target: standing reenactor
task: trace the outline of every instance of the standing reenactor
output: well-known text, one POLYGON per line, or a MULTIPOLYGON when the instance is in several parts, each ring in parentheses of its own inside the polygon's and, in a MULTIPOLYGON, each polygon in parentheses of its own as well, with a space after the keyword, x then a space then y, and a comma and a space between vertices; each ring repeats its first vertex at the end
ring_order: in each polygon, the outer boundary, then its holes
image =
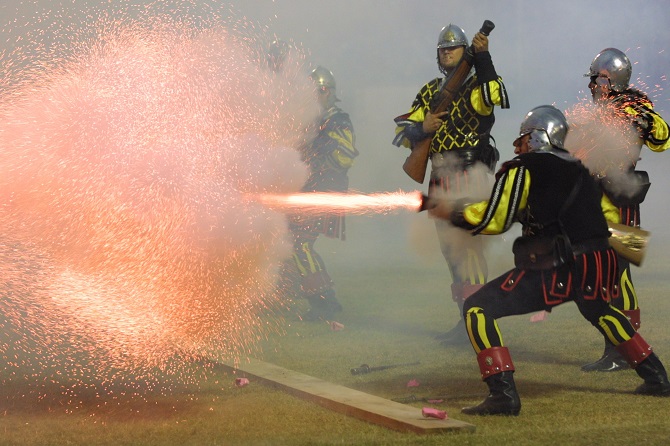
MULTIPOLYGON (((494 106, 509 108, 507 94, 502 80, 496 72, 489 51, 487 32, 477 32, 470 47, 463 28, 450 23, 439 34, 436 51, 438 68, 444 76, 433 79, 422 87, 414 100, 409 113, 396 118, 397 129, 394 145, 408 147, 415 153, 421 145, 428 144, 432 169, 430 177, 429 193, 434 195, 437 191, 470 192, 475 188, 488 191, 490 187, 489 180, 498 159, 498 153, 490 133, 494 123, 494 106), (454 83, 456 88, 447 110, 435 113, 436 102, 440 101, 444 86, 450 88, 454 83), (474 168, 478 163, 484 168, 474 168)), ((447 263, 452 280, 451 296, 461 310, 467 297, 487 282, 488 270, 481 241, 477 238, 461 239, 458 247, 453 242, 459 235, 448 222, 436 220, 436 227, 442 253, 447 263)), ((462 319, 458 324, 446 334, 438 336, 444 345, 466 344, 467 340, 462 319)), ((423 175, 414 180, 423 182, 423 175)))
MULTIPOLYGON (((614 48, 606 48, 595 57, 586 76, 590 79, 589 86, 594 102, 606 117, 605 121, 612 118, 615 122, 631 126, 637 136, 632 146, 626 149, 632 152, 627 157, 631 164, 611 166, 615 171, 593 172, 599 179, 607 200, 615 210, 606 214, 609 221, 633 227, 640 227, 640 205, 643 201, 650 185, 647 172, 636 170, 636 164, 640 157, 641 149, 644 144, 654 152, 662 152, 670 147, 668 124, 653 109, 653 104, 643 92, 633 88, 629 84, 632 72, 631 62, 624 52, 614 48), (618 179, 632 177, 638 179, 632 183, 638 190, 622 190, 618 179)), ((630 263, 624 257, 619 257, 621 298, 613 300, 612 304, 623 312, 631 321, 636 330, 640 327, 640 309, 635 289, 633 285, 630 263)), ((615 371, 628 368, 627 362, 606 338, 604 352, 601 358, 594 362, 583 366, 582 371, 615 371)))

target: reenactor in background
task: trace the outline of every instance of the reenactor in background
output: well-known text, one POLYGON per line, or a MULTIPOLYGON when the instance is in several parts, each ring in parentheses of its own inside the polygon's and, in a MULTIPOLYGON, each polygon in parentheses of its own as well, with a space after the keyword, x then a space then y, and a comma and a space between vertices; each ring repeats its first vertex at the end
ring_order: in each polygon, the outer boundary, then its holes
MULTIPOLYGON (((339 100, 336 95, 336 83, 333 74, 326 68, 318 66, 309 74, 316 87, 317 99, 322 111, 315 125, 315 137, 301 148, 302 159, 309 166, 309 177, 300 192, 347 192, 349 185, 348 171, 359 153, 355 146, 354 130, 348 114, 335 105, 339 100)), ((291 215, 289 219, 289 228, 293 236, 294 249, 293 258, 300 277, 300 290, 304 298, 309 302, 310 309, 303 319, 312 321, 323 320, 333 320, 334 315, 342 309, 335 292, 334 284, 321 257, 314 249, 314 245, 320 235, 345 240, 345 218, 343 213, 334 213, 329 215, 291 215)))
MULTIPOLYGON (((590 78, 589 87, 595 104, 607 115, 606 119, 613 119, 632 127, 637 136, 631 147, 626 148, 633 153, 626 155, 631 164, 610 166, 614 168, 616 172, 593 172, 599 179, 604 192, 609 209, 606 213, 608 221, 634 227, 640 227, 640 206, 649 188, 649 178, 646 172, 636 170, 636 164, 640 157, 641 147, 645 145, 654 152, 662 152, 670 147, 668 124, 653 109, 653 104, 643 92, 633 88, 629 84, 632 72, 631 62, 624 52, 614 48, 606 48, 595 57, 586 76, 590 78), (631 176, 637 179, 629 189, 622 191, 618 179, 631 176), (638 190, 629 190, 634 186, 638 190)), ((630 264, 625 258, 619 257, 620 276, 619 282, 621 298, 613 300, 612 304, 623 312, 631 321, 636 330, 640 328, 641 321, 639 304, 632 278, 630 264)), ((628 363, 605 337, 605 347, 602 357, 594 362, 583 366, 582 371, 613 371, 628 369, 628 363)))

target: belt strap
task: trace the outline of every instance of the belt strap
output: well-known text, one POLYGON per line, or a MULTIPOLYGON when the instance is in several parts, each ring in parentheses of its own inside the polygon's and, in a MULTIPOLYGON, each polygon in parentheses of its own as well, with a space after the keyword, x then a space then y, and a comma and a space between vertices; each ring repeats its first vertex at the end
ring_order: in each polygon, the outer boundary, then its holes
POLYGON ((588 240, 578 243, 572 245, 573 252, 575 256, 581 255, 588 252, 606 250, 611 247, 607 238, 599 238, 597 239, 592 239, 588 240))

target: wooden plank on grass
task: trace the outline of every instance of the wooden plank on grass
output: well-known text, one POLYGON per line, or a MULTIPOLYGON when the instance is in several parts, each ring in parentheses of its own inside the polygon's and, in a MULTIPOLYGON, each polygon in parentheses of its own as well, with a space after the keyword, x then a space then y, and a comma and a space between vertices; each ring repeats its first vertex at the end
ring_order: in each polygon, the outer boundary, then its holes
POLYGON ((265 384, 285 391, 293 395, 315 403, 332 410, 369 422, 395 430, 423 434, 460 430, 474 432, 476 426, 454 419, 447 419, 443 420, 423 417, 420 408, 409 406, 339 385, 255 359, 250 359, 243 364, 236 365, 224 362, 209 363, 214 366, 222 366, 233 371, 243 372, 246 377, 255 379, 265 384))

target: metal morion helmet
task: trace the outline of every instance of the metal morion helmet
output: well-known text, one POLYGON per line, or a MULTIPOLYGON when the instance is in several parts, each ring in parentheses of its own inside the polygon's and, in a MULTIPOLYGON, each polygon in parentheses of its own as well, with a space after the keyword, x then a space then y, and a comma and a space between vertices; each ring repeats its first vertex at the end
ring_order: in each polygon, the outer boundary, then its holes
POLYGON ((529 144, 529 148, 531 152, 543 150, 549 150, 553 147, 564 149, 564 143, 568 130, 568 123, 563 113, 555 107, 550 105, 543 105, 535 108, 528 112, 520 126, 519 137, 514 142, 515 146, 521 137, 530 134, 529 144))
POLYGON ((317 66, 310 74, 310 76, 319 90, 328 90, 332 93, 329 100, 329 103, 333 103, 339 101, 335 94, 336 84, 335 79, 331 71, 326 68, 321 66, 317 66))
POLYGON ((336 84, 335 79, 331 71, 326 68, 321 66, 317 66, 311 73, 310 76, 318 87, 331 89, 335 90, 336 84))
POLYGON ((439 35, 437 45, 437 49, 444 48, 459 46, 469 46, 468 40, 463 29, 458 26, 453 24, 449 24, 449 25, 443 28, 439 35))
POLYGON ((589 77, 603 75, 609 78, 611 89, 617 92, 621 92, 626 89, 629 85, 630 78, 632 73, 632 65, 625 53, 615 48, 606 48, 596 55, 590 66, 589 73, 585 74, 585 77, 589 77))

